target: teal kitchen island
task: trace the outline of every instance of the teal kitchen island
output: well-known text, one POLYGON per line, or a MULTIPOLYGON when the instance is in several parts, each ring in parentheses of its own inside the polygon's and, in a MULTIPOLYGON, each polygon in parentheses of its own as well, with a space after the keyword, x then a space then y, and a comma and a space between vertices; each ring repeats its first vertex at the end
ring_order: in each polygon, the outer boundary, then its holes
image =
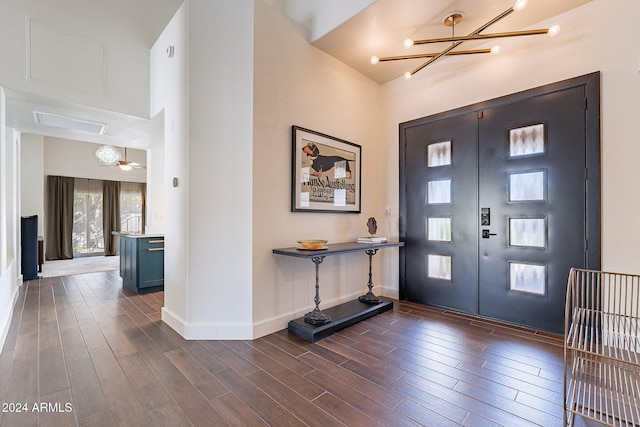
POLYGON ((138 294, 160 291, 164 290, 164 235, 160 234, 147 234, 116 232, 112 234, 119 235, 120 271, 120 275, 123 281, 123 285, 138 294))

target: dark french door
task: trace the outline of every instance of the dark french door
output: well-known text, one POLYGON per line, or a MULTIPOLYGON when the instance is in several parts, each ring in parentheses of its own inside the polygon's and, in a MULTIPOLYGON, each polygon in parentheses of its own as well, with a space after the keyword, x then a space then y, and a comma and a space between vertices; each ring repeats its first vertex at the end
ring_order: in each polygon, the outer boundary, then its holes
POLYGON ((405 154, 406 192, 406 232, 405 243, 407 285, 404 297, 411 301, 452 308, 469 313, 477 313, 478 298, 477 291, 478 249, 477 205, 478 177, 477 112, 464 114, 441 119, 406 129, 405 136, 407 143, 405 154))
POLYGON ((594 74, 481 104, 401 124, 401 235, 406 244, 401 257, 401 298, 555 332, 562 332, 567 278, 570 267, 599 268, 600 250, 599 221, 599 132, 593 122, 599 122, 598 75, 594 74))

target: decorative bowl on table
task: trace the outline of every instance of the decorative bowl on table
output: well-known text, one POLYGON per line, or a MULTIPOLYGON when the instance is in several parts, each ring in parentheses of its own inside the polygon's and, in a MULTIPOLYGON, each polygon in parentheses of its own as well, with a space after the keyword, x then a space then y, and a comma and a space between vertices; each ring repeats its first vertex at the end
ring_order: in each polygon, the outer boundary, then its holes
POLYGON ((298 240, 297 242, 303 249, 314 250, 323 249, 327 243, 328 242, 327 240, 311 239, 308 239, 304 240, 298 240))

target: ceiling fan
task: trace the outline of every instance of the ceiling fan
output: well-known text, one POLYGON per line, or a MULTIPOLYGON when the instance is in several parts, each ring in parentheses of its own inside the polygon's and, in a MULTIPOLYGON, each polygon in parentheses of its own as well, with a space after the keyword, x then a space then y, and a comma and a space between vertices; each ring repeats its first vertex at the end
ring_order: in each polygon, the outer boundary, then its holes
POLYGON ((144 168, 144 166, 136 162, 130 161, 127 160, 127 148, 125 147, 124 149, 125 153, 124 160, 119 160, 117 161, 117 165, 121 170, 125 171, 129 171, 133 169, 134 168, 144 168))

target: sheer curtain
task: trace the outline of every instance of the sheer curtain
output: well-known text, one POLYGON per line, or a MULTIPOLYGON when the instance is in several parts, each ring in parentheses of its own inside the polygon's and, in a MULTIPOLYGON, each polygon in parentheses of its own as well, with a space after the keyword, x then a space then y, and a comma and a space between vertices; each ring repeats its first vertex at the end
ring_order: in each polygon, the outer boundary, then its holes
POLYGON ((145 229, 145 202, 146 185, 143 183, 125 182, 121 182, 120 206, 121 224, 121 230, 131 232, 140 233, 144 233, 145 229))
POLYGON ((74 178, 58 176, 47 176, 47 194, 46 217, 46 260, 52 260, 69 259, 73 258, 73 245, 72 241, 73 223, 74 178))
POLYGON ((83 178, 75 178, 74 201, 74 216, 73 245, 74 257, 83 256, 104 255, 103 204, 103 181, 83 178))
POLYGON ((112 234, 113 230, 117 232, 121 231, 120 197, 121 191, 121 183, 116 181, 104 181, 103 186, 103 222, 104 244, 104 251, 106 256, 110 256, 117 255, 119 251, 119 237, 112 234))

